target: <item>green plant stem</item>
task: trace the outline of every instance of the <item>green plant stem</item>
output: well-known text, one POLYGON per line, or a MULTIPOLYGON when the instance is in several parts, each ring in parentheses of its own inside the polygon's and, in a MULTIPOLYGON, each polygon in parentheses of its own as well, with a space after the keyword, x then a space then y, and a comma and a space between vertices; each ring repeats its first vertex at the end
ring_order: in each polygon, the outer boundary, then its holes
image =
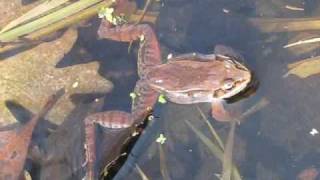
MULTIPOLYGON (((38 19, 29 23, 19 26, 18 27, 4 33, 0 34, 0 41, 5 42, 9 42, 16 39, 21 36, 25 35, 39 29, 44 27, 61 20, 80 11, 98 3, 102 1, 103 0, 81 0, 72 4, 45 16, 38 19)), ((106 2, 110 3, 108 4, 112 4, 112 0, 110 0, 106 2)))

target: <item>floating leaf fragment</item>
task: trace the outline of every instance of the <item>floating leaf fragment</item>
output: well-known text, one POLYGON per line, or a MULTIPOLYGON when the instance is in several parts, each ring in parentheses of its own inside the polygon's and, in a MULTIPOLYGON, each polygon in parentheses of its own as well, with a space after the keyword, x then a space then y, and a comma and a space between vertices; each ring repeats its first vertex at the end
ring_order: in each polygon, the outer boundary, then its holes
POLYGON ((99 18, 104 18, 111 22, 113 21, 111 19, 111 21, 108 19, 113 18, 114 8, 111 8, 103 7, 99 10, 98 15, 99 18))
POLYGON ((114 8, 104 7, 100 9, 98 13, 98 17, 100 18, 104 18, 105 19, 109 22, 114 25, 120 25, 128 22, 128 16, 127 18, 124 14, 116 15, 115 12, 114 8))
POLYGON ((161 133, 157 139, 156 138, 156 142, 160 144, 164 144, 167 139, 164 135, 164 134, 161 133))
POLYGON ((283 78, 285 78, 291 74, 298 76, 300 78, 306 78, 312 75, 316 75, 316 74, 320 73, 320 56, 315 56, 317 57, 313 57, 302 60, 294 63, 288 64, 288 66, 287 66, 289 70, 284 76, 283 74, 283 78))
POLYGON ((320 133, 319 132, 317 129, 314 128, 313 127, 309 133, 310 135, 314 136, 320 133))
POLYGON ((158 98, 158 102, 162 104, 165 104, 167 102, 164 95, 162 93, 158 98))

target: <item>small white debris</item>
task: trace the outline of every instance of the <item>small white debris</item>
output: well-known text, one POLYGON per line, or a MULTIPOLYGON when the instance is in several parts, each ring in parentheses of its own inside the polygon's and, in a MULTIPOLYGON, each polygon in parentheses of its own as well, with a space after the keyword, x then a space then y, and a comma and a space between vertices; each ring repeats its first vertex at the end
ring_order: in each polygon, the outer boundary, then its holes
POLYGON ((304 8, 294 6, 288 5, 286 5, 285 8, 290 10, 297 11, 304 11, 304 8))
POLYGON ((135 131, 130 135, 133 137, 139 135, 139 132, 135 131))
POLYGON ((229 64, 225 64, 225 68, 230 69, 231 67, 231 65, 229 64))
POLYGON ((173 54, 171 53, 167 55, 167 59, 171 59, 173 56, 173 54))
POLYGON ((149 116, 148 117, 148 121, 151 121, 155 118, 153 117, 155 116, 151 115, 149 116))
POLYGON ((96 97, 94 101, 96 102, 99 102, 99 99, 97 98, 96 97))
POLYGON ((140 42, 143 42, 145 40, 145 36, 144 35, 140 35, 139 39, 140 37, 140 42))
POLYGON ((132 101, 133 101, 137 98, 137 94, 133 92, 132 92, 128 95, 130 96, 132 101))
POLYGON ((156 140, 157 143, 164 144, 167 138, 161 133, 157 139, 156 140))
POLYGON ((230 10, 223 8, 223 12, 228 14, 229 12, 230 14, 230 10))
POLYGON ((24 171, 24 179, 27 180, 32 180, 32 178, 29 172, 25 170, 24 171))
POLYGON ((77 88, 79 86, 79 82, 77 81, 72 84, 72 88, 77 88))
POLYGON ((317 129, 313 128, 312 129, 309 133, 310 135, 314 136, 320 133, 319 132, 317 129))
POLYGON ((218 179, 222 179, 222 175, 218 173, 214 173, 214 177, 215 175, 218 179))

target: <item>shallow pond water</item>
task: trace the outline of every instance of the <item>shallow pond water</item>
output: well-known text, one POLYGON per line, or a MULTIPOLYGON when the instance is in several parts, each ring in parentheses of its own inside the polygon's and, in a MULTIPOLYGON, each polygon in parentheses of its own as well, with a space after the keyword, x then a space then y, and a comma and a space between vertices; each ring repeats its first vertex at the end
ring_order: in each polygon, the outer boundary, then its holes
MULTIPOLYGON (((317 82, 319 81, 317 75, 305 79, 301 79, 294 75, 284 76, 288 70, 287 65, 296 61, 312 56, 318 55, 316 50, 303 51, 304 47, 288 49, 282 48, 302 32, 262 32, 249 22, 249 18, 257 17, 262 18, 293 18, 306 17, 318 4, 314 2, 254 1, 167 1, 161 9, 158 23, 155 27, 161 44, 163 57, 170 53, 177 54, 192 52, 211 53, 215 44, 225 44, 241 52, 249 66, 253 71, 259 83, 257 90, 254 94, 233 104, 241 106, 243 112, 264 98, 270 103, 259 111, 248 117, 236 128, 235 145, 233 150, 234 160, 243 179, 295 179, 302 170, 312 167, 318 168, 318 145, 319 136, 310 134, 313 129, 318 129, 319 121, 317 82), (304 12, 292 10, 286 6, 304 7, 304 12)), ((144 141, 138 142, 134 149, 132 157, 117 177, 121 179, 128 177, 135 179, 141 178, 141 174, 137 169, 135 162, 149 179, 215 179, 221 172, 221 163, 210 151, 206 145, 190 129, 185 122, 189 121, 200 131, 208 136, 212 137, 197 108, 193 105, 177 105, 169 103, 156 105, 155 122, 150 125, 143 136, 144 141), (160 145, 155 141, 162 132, 167 138, 165 145, 160 145)), ((223 138, 225 139, 229 125, 210 120, 223 138)), ((200 106, 209 119, 209 105, 201 104, 200 106)))
MULTIPOLYGON (((289 72, 287 65, 309 57, 320 55, 317 49, 319 43, 303 45, 290 48, 283 48, 286 44, 308 37, 316 37, 319 33, 313 29, 313 31, 291 30, 289 25, 288 31, 274 32, 254 23, 264 18, 296 18, 315 17, 320 6, 318 1, 293 1, 213 0, 165 0, 152 5, 160 13, 154 28, 157 34, 162 51, 163 63, 169 54, 175 55, 193 52, 208 54, 212 53, 215 45, 220 44, 229 46, 236 50, 244 57, 245 63, 253 71, 256 81, 255 90, 245 97, 238 98, 225 106, 242 114, 262 101, 267 103, 262 108, 247 116, 236 126, 233 150, 233 162, 238 169, 242 179, 254 180, 275 179, 296 179, 303 170, 313 168, 317 173, 319 166, 319 135, 316 131, 320 128, 319 93, 319 79, 317 74, 302 79, 294 74, 285 75, 289 72)), ((29 155, 38 161, 28 161, 26 166, 35 179, 48 179, 54 175, 58 179, 81 179, 84 173, 83 162, 84 158, 82 146, 83 138, 83 120, 89 113, 110 110, 130 110, 130 95, 137 81, 136 64, 138 43, 133 43, 128 54, 128 44, 109 40, 96 38, 96 33, 100 20, 96 18, 90 21, 90 26, 79 27, 77 39, 74 46, 63 57, 55 67, 59 69, 80 65, 86 65, 94 61, 99 63, 99 67, 93 65, 92 69, 98 71, 97 79, 101 77, 114 83, 110 93, 111 86, 102 85, 104 81, 94 84, 102 90, 91 92, 91 86, 80 92, 70 93, 70 100, 74 106, 67 104, 70 111, 62 116, 64 120, 63 124, 43 121, 35 131, 34 143, 45 149, 41 157, 32 150, 29 155), (99 103, 94 102, 95 97, 100 99, 99 103)), ((223 170, 221 161, 200 137, 199 133, 216 143, 208 125, 201 115, 203 113, 222 139, 226 141, 231 123, 218 122, 210 116, 210 105, 205 103, 194 105, 179 105, 169 102, 163 104, 157 103, 154 109, 153 117, 136 143, 123 166, 113 179, 140 179, 144 176, 150 179, 219 179, 223 170), (163 144, 156 142, 161 135, 164 140, 163 144)), ((127 132, 113 133, 98 127, 98 154, 99 164, 102 168, 106 157, 112 156, 113 150, 110 146, 119 149, 127 132)), ((86 75, 88 82, 93 81, 86 75)), ((284 26, 281 22, 278 26, 284 26)), ((144 3, 140 0, 139 5, 144 3)))

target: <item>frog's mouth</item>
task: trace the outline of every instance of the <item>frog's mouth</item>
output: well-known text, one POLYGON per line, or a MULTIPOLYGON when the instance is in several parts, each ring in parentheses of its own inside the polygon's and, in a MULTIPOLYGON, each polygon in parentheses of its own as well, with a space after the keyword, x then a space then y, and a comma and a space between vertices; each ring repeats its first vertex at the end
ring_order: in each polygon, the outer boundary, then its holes
POLYGON ((257 90, 259 86, 259 82, 255 74, 253 72, 251 75, 251 79, 247 86, 237 94, 231 97, 225 99, 227 103, 232 103, 248 97, 254 94, 257 90))
POLYGON ((237 93, 232 93, 228 94, 231 96, 226 96, 227 93, 223 93, 219 98, 219 99, 223 99, 226 100, 227 103, 233 103, 240 100, 248 97, 255 93, 258 88, 259 84, 259 82, 255 75, 251 71, 251 77, 247 82, 243 82, 243 83, 242 87, 240 84, 239 88, 235 91, 237 93))

